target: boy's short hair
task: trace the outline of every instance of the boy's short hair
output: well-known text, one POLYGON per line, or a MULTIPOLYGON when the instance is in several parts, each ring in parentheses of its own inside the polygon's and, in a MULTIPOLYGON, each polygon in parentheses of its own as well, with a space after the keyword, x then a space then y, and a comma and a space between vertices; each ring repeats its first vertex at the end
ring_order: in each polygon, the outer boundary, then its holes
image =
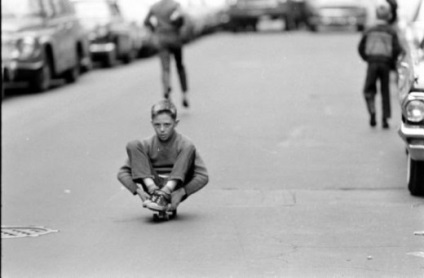
POLYGON ((151 117, 152 119, 158 115, 162 113, 166 113, 170 115, 175 121, 177 117, 177 110, 175 105, 169 100, 162 100, 152 106, 151 113, 151 117))
POLYGON ((386 21, 390 20, 391 16, 392 16, 391 13, 390 7, 387 5, 381 4, 377 6, 376 11, 376 15, 378 19, 386 21))

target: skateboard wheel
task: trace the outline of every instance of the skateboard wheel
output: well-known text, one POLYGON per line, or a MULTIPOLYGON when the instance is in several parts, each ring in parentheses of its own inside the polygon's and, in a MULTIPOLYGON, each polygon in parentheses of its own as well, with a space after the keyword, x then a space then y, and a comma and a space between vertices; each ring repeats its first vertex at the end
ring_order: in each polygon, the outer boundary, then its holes
POLYGON ((177 215, 177 211, 175 210, 171 212, 169 216, 170 216, 171 219, 175 218, 177 215))

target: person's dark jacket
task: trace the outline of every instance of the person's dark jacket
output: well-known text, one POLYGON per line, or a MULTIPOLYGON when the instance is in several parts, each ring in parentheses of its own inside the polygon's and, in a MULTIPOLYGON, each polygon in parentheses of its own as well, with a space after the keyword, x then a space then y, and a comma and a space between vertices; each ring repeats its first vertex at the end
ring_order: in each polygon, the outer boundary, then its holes
POLYGON ((375 26, 374 26, 365 31, 361 39, 358 47, 358 51, 360 55, 363 60, 369 63, 374 62, 382 62, 387 63, 393 65, 397 60, 399 56, 403 51, 403 49, 401 45, 396 31, 391 25, 385 24, 380 24, 375 26))
POLYGON ((175 46, 179 46, 183 43, 180 35, 180 30, 184 22, 184 18, 183 13, 181 7, 179 3, 173 0, 161 0, 152 6, 149 11, 145 19, 144 24, 149 28, 155 33, 160 47, 175 46))

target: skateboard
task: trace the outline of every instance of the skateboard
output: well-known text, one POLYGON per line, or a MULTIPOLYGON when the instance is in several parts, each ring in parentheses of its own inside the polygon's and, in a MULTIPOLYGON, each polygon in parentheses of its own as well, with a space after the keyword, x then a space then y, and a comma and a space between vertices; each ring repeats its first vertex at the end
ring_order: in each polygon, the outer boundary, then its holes
POLYGON ((151 210, 154 211, 153 218, 154 221, 167 221, 176 218, 177 214, 177 212, 176 210, 170 211, 159 211, 151 210))

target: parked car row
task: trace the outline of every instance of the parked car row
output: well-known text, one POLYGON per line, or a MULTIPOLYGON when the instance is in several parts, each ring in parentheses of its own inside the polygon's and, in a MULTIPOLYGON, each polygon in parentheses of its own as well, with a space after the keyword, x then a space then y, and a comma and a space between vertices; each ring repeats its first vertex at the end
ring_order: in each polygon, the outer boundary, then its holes
POLYGON ((88 40, 75 15, 72 5, 67 0, 5 0, 1 2, 2 8, 2 64, 4 81, 19 80, 28 81, 32 88, 37 91, 43 91, 49 89, 52 77, 63 76, 67 82, 75 82, 78 78, 81 69, 90 67, 90 61, 88 40))
POLYGON ((306 25, 312 31, 319 31, 321 27, 334 26, 354 26, 357 30, 362 31, 365 27, 367 20, 367 13, 366 2, 359 0, 228 0, 228 15, 229 18, 227 28, 233 31, 237 31, 247 29, 256 30, 259 21, 263 19, 278 19, 284 22, 284 26, 283 30, 289 31, 306 25))
MULTIPOLYGON (((403 30, 405 35, 405 45, 407 52, 398 65, 398 80, 399 96, 402 113, 402 120, 399 134, 405 144, 407 152, 407 184, 411 195, 424 196, 424 21, 414 21, 403 30)), ((424 3, 420 6, 421 14, 421 20, 424 18, 424 3)))
MULTIPOLYGON (((81 73, 92 68, 93 62, 97 62, 106 67, 113 67, 120 61, 128 64, 141 55, 155 51, 155 45, 151 31, 144 26, 143 22, 149 8, 156 0, 135 1, 131 0, 3 0, 1 4, 2 10, 2 77, 3 85, 22 81, 28 84, 33 91, 40 92, 48 90, 51 86, 52 79, 63 78, 69 83, 75 82, 81 73)), ((186 19, 182 33, 186 42, 191 41, 204 34, 216 29, 221 23, 220 12, 223 7, 216 4, 220 1, 193 0, 180 0, 181 4, 186 14, 186 19)))

